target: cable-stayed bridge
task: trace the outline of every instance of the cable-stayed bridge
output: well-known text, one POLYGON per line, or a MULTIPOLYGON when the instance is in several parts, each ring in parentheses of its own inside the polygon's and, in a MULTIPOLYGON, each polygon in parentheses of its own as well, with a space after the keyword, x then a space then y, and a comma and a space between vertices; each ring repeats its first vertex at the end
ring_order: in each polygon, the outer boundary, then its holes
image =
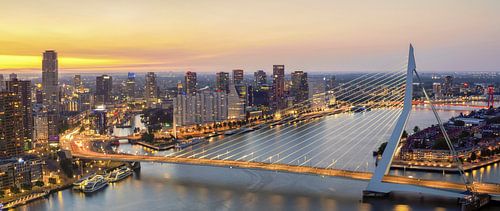
MULTIPOLYGON (((246 129, 257 129, 248 133, 243 129, 237 134, 203 145, 184 149, 165 156, 157 156, 122 154, 105 154, 89 150, 87 142, 76 141, 77 135, 64 138, 70 140, 70 148, 74 156, 85 158, 106 160, 158 162, 258 169, 335 176, 365 180, 370 180, 366 193, 372 194, 387 193, 394 191, 415 192, 460 198, 469 197, 470 184, 423 180, 387 175, 393 158, 397 151, 411 109, 413 85, 413 78, 416 66, 411 45, 408 60, 402 67, 392 71, 363 75, 320 95, 320 102, 329 101, 325 104, 317 103, 317 97, 297 104, 276 113, 272 119, 263 121, 257 125, 249 125, 246 129), (388 142, 381 160, 376 166, 372 151, 384 142, 388 142)), ((474 191, 479 193, 500 194, 500 186, 491 184, 474 185, 474 191)))

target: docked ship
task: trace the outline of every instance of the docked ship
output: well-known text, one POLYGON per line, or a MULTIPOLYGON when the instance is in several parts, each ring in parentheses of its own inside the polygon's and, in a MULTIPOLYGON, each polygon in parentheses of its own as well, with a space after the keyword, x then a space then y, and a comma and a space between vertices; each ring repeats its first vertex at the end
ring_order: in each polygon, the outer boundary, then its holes
POLYGON ((87 181, 91 178, 95 176, 95 173, 92 173, 92 174, 85 176, 73 183, 73 189, 78 190, 82 189, 83 185, 85 185, 87 181))
POLYGON ((86 193, 91 193, 101 189, 106 186, 108 185, 108 183, 102 175, 96 175, 87 181, 87 183, 83 186, 82 191, 86 193))
POLYGON ((107 175, 106 180, 111 183, 119 181, 131 175, 132 175, 133 171, 129 168, 125 166, 123 166, 111 172, 107 175))
POLYGON ((177 149, 183 149, 187 147, 201 143, 206 142, 206 139, 202 137, 195 137, 197 138, 192 138, 187 140, 181 141, 182 142, 176 144, 175 147, 177 149))

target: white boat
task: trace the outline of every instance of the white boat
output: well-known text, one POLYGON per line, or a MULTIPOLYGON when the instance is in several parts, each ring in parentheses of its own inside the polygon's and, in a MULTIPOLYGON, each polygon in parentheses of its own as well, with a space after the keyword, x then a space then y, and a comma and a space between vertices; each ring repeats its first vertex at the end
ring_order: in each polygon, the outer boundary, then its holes
POLYGON ((90 178, 84 186, 83 185, 82 191, 86 193, 91 193, 103 188, 104 187, 108 185, 108 183, 102 175, 95 175, 91 180, 90 178))
POLYGON ((82 189, 83 185, 85 185, 88 180, 95 176, 95 173, 93 173, 91 174, 86 176, 73 183, 73 189, 78 190, 82 189))
POLYGON ((109 182, 116 182, 121 180, 131 175, 132 175, 133 171, 129 168, 124 166, 122 167, 117 169, 111 172, 107 175, 106 180, 109 182))

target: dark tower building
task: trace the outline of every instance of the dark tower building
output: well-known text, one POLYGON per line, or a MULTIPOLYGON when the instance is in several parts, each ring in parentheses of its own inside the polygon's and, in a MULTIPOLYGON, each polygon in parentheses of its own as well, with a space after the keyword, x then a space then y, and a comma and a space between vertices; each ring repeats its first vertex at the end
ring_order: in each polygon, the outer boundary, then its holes
POLYGON ((185 93, 189 95, 195 95, 197 90, 197 77, 196 72, 187 71, 185 75, 185 93))
POLYGON ((32 111, 31 92, 31 81, 14 79, 10 81, 6 81, 6 87, 7 91, 15 93, 19 97, 21 104, 22 120, 23 126, 22 130, 24 146, 25 149, 32 149, 33 129, 33 115, 32 111))
POLYGON ((234 70, 233 71, 233 80, 235 85, 238 85, 243 84, 244 78, 244 70, 240 69, 236 69, 234 70))
POLYGON ((229 93, 229 73, 225 72, 219 72, 217 73, 216 74, 216 91, 221 92, 229 93))
POLYGON ((308 94, 309 89, 307 77, 307 73, 306 73, 302 71, 296 71, 291 74, 292 85, 291 88, 291 94, 294 98, 294 103, 299 103, 307 100, 309 96, 309 92, 308 94))
POLYGON ((56 52, 52 50, 48 50, 43 53, 42 70, 42 91, 43 105, 45 110, 47 114, 48 124, 48 135, 50 143, 59 143, 59 128, 60 118, 59 120, 60 112, 60 98, 59 94, 60 92, 58 84, 58 57, 56 52))
POLYGON ((96 91, 95 98, 96 104, 104 104, 111 103, 112 82, 112 77, 108 75, 104 75, 96 77, 96 91))
POLYGON ((254 86, 260 86, 266 84, 267 84, 267 77, 266 72, 263 71, 263 70, 259 70, 255 72, 254 73, 254 86))
POLYGON ((10 92, 2 91, 0 94, 0 159, 8 158, 14 156, 19 156, 23 154, 23 125, 23 119, 21 101, 19 96, 15 92, 10 92))
POLYGON ((271 103, 273 110, 282 109, 286 106, 285 97, 285 66, 283 65, 273 65, 273 81, 272 88, 271 103))

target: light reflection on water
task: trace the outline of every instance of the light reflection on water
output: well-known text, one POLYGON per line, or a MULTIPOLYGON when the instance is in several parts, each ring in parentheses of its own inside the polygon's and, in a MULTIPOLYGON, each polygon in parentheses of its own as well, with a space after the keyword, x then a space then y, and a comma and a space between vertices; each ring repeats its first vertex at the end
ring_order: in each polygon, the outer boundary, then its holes
MULTIPOLYGON (((401 198, 365 203, 360 203, 362 190, 366 187, 367 183, 363 181, 275 172, 269 171, 184 165, 142 163, 142 168, 140 172, 118 183, 107 187, 101 191, 88 195, 68 189, 53 195, 47 199, 34 202, 22 207, 21 210, 101 210, 105 208, 109 210, 212 210, 408 210, 427 210, 435 208, 439 210, 460 210, 454 203, 444 204, 440 201, 436 203, 423 203, 419 201, 414 202, 401 198)), ((414 109, 408 128, 412 129, 416 125, 422 128, 433 125, 433 116, 429 109, 414 109)), ((482 181, 500 183, 500 168, 498 163, 473 172, 474 177, 482 181)), ((456 180, 459 175, 423 172, 415 172, 405 171, 403 175, 425 178, 449 180, 456 180)), ((140 153, 151 152, 137 146, 123 145, 119 148, 125 151, 135 151, 140 153)), ((443 119, 458 115, 461 111, 447 111, 441 110, 440 114, 443 119)), ((172 152, 157 152, 156 155, 164 155, 172 152)), ((394 170, 395 174, 403 174, 401 170, 394 170)), ((498 210, 499 207, 491 207, 486 210, 498 210)))

